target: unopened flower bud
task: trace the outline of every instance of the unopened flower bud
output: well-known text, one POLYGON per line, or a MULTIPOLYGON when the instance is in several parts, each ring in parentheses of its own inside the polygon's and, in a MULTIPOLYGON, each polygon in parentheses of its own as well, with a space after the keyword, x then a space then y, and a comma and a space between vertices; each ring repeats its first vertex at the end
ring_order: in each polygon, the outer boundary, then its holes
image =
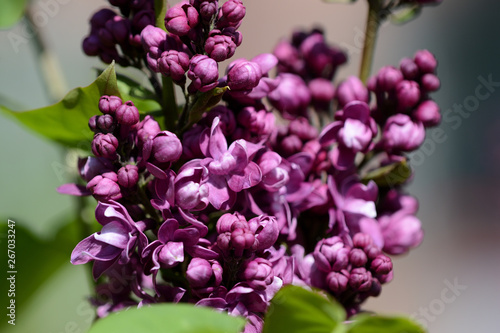
POLYGON ((141 32, 141 41, 144 48, 147 53, 153 47, 159 48, 161 44, 165 42, 167 35, 163 29, 156 27, 152 25, 147 25, 141 32))
POLYGON ((105 95, 100 97, 99 104, 99 109, 103 114, 107 114, 114 115, 117 109, 122 105, 122 101, 119 97, 111 95, 112 96, 110 96, 105 95))
POLYGON ((126 188, 130 188, 134 187, 137 183, 139 178, 138 168, 136 165, 132 165, 128 164, 130 165, 126 165, 118 170, 117 174, 118 182, 119 185, 126 188))
POLYGON ((342 272, 337 272, 333 271, 327 274, 326 281, 328 285, 328 286, 334 293, 339 294, 345 291, 346 291, 348 285, 349 279, 349 273, 345 270, 340 271, 342 272))
POLYGON ((370 266, 370 268, 375 274, 380 275, 378 274, 383 275, 387 274, 392 270, 393 266, 391 259, 387 256, 382 254, 380 254, 373 260, 370 266))
POLYGON ((349 278, 349 286, 356 291, 362 292, 370 290, 372 283, 372 277, 371 273, 364 268, 360 267, 361 268, 355 268, 351 270, 349 278))
POLYGON ((131 126, 139 122, 139 112, 137 108, 135 106, 132 101, 127 101, 116 110, 116 112, 115 116, 118 123, 125 125, 131 126))
POLYGON ((415 54, 414 59, 415 62, 418 67, 422 73, 434 73, 435 70, 437 66, 437 61, 433 54, 427 50, 420 50, 415 54))
POLYGON ((218 65, 216 61, 212 59, 205 55, 196 55, 190 60, 189 69, 187 73, 188 77, 192 80, 192 82, 189 88, 194 91, 198 90, 202 92, 208 91, 214 88, 218 85, 218 65))
POLYGON ((236 47, 240 45, 242 38, 240 33, 233 28, 229 27, 230 28, 226 28, 221 31, 216 29, 211 31, 206 41, 205 46, 205 51, 208 55, 210 57, 218 62, 223 61, 232 57, 236 51, 236 47))
POLYGON ((313 105, 318 108, 323 110, 327 110, 329 106, 335 95, 335 90, 333 85, 330 80, 322 78, 317 78, 310 81, 308 85, 311 94, 312 100, 313 105))
POLYGON ((113 160, 117 158, 116 150, 118 146, 118 140, 113 134, 109 133, 105 134, 101 133, 97 133, 94 137, 92 144, 92 151, 96 157, 104 157, 113 160))
MULTIPOLYGON (((106 114, 101 116, 97 116, 97 121, 96 125, 98 130, 103 133, 110 133, 114 131, 115 127, 115 122, 114 117, 108 114, 106 114)), ((90 127, 90 123, 89 121, 89 125, 90 127)))
POLYGON ((162 163, 172 162, 178 160, 182 153, 182 145, 180 141, 175 134, 168 131, 162 131, 155 136, 152 141, 152 148, 151 155, 157 162, 162 163))
POLYGON ((342 107, 349 103, 349 102, 356 101, 368 102, 369 95, 367 88, 363 84, 360 79, 354 76, 350 76, 337 87, 336 96, 339 102, 339 106, 342 107))
POLYGON ((421 86, 424 91, 429 92, 433 92, 438 90, 440 86, 440 81, 439 79, 436 75, 429 73, 422 75, 421 82, 421 86))
POLYGON ((96 132, 94 133, 98 132, 97 123, 97 115, 93 115, 89 120, 88 125, 91 131, 96 132))
POLYGON ((241 0, 227 0, 222 6, 220 11, 218 20, 217 25, 218 28, 229 27, 233 27, 238 28, 241 24, 241 22, 244 17, 246 13, 246 9, 241 0))
POLYGON ((195 289, 205 288, 210 285, 218 286, 222 281, 222 268, 217 261, 209 261, 205 259, 196 257, 193 258, 188 266, 186 273, 186 277, 191 287, 195 289))
POLYGON ((398 101, 398 105, 400 109, 404 110, 411 107, 415 106, 418 102, 420 98, 421 94, 420 93, 420 89, 418 83, 414 81, 403 80, 398 83, 396 87, 396 93, 398 101))
POLYGON ((412 117, 417 120, 423 123, 424 126, 427 127, 435 126, 439 124, 441 120, 440 108, 434 101, 430 100, 426 100, 419 104, 417 108, 412 112, 412 117))
POLYGON ((181 36, 187 35, 189 31, 197 25, 199 20, 199 15, 197 10, 187 2, 183 1, 179 3, 168 9, 165 18, 165 25, 167 30, 172 33, 176 35, 181 36))
POLYGON ((247 282, 251 287, 257 290, 265 290, 268 285, 272 283, 273 277, 272 273, 273 271, 271 263, 267 260, 263 258, 257 258, 250 261, 245 262, 242 269, 240 276, 242 280, 247 282))
POLYGON ((252 89, 257 86, 262 76, 262 72, 260 66, 256 63, 249 61, 240 61, 229 69, 227 76, 228 80, 227 84, 231 90, 236 91, 247 91, 252 89))
POLYGON ((185 82, 185 74, 189 66, 190 61, 189 56, 185 53, 174 50, 170 50, 162 53, 157 63, 159 72, 166 76, 170 76, 175 83, 181 84, 185 82))
POLYGON ((403 80, 403 76, 401 72, 397 69, 391 66, 386 66, 382 68, 378 71, 377 78, 377 90, 382 91, 390 91, 395 88, 398 83, 403 80))
POLYGON ((352 249, 349 254, 349 260, 351 264, 355 267, 362 267, 366 264, 368 259, 365 252, 362 249, 356 248, 352 249))
POLYGON ((416 79, 419 74, 419 69, 417 65, 413 60, 414 59, 407 58, 403 58, 400 63, 400 69, 403 75, 406 80, 411 80, 416 79))

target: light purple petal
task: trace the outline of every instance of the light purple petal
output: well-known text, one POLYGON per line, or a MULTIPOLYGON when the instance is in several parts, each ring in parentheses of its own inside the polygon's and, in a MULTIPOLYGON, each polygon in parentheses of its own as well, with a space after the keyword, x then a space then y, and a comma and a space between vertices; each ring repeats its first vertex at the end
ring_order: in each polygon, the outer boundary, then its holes
POLYGON ((158 254, 158 261, 162 264, 163 267, 170 268, 184 261, 184 246, 182 242, 168 242, 165 246, 161 247, 161 249, 158 254))
POLYGON ((77 184, 70 183, 59 186, 56 191, 62 194, 65 194, 77 196, 88 196, 92 194, 90 190, 88 190, 85 186, 77 184))
POLYGON ((125 249, 130 238, 127 230, 123 226, 123 225, 117 222, 111 222, 103 226, 102 230, 94 235, 94 238, 98 241, 109 244, 121 249, 125 249))

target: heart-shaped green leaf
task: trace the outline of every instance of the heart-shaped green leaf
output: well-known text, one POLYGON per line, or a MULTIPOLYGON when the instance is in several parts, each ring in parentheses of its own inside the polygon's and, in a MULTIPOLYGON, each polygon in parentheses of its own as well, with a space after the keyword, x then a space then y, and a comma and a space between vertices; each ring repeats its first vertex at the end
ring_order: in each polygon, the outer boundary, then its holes
POLYGON ((88 129, 88 121, 90 117, 99 113, 98 106, 99 99, 103 95, 113 95, 121 97, 118 90, 114 62, 102 72, 102 74, 90 85, 83 88, 79 87, 72 90, 58 103, 45 107, 33 110, 21 112, 13 111, 5 107, 0 106, 1 111, 13 117, 18 121, 32 130, 46 138, 68 147, 75 147, 84 149, 88 149, 89 144, 93 137, 93 133, 88 129))
POLYGON ((243 318, 230 316, 227 314, 218 312, 213 309, 205 307, 199 307, 189 304, 155 304, 150 306, 145 306, 141 308, 131 308, 117 312, 97 321, 91 328, 88 333, 132 332, 151 333, 238 333, 242 331, 246 321, 243 318))
POLYGON ((265 318, 264 323, 263 333, 285 332, 290 333, 337 333, 344 332, 345 327, 342 322, 345 320, 346 314, 342 306, 333 300, 316 292, 310 291, 300 287, 288 285, 282 288, 274 297, 265 318))

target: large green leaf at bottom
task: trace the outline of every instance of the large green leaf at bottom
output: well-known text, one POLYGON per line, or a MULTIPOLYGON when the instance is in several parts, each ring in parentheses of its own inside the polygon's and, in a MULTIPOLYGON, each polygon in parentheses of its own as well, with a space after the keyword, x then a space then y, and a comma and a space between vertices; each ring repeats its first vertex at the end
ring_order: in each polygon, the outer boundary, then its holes
POLYGON ((88 121, 90 117, 99 113, 98 106, 99 99, 103 95, 113 95, 121 97, 117 87, 117 83, 114 63, 111 63, 93 83, 88 86, 83 88, 79 87, 72 90, 58 103, 45 107, 33 110, 21 112, 13 111, 5 107, 0 106, 1 111, 13 117, 18 121, 29 128, 33 131, 49 139, 69 147, 84 148, 88 148, 89 144, 93 137, 93 132, 88 129, 88 121))
POLYGON ((282 288, 273 298, 269 309, 264 321, 263 333, 285 332, 290 333, 340 333, 345 331, 345 326, 341 323, 345 320, 346 314, 342 306, 333 300, 326 297, 316 292, 307 290, 301 287, 289 285, 282 288))
POLYGON ((352 322, 348 325, 349 327, 348 333, 424 333, 425 331, 422 327, 410 319, 403 317, 391 317, 365 314, 361 314, 351 318, 352 322))
POLYGON ((245 319, 238 317, 232 317, 227 314, 217 312, 213 309, 204 307, 199 307, 189 304, 155 304, 150 306, 145 306, 141 308, 132 308, 114 313, 104 318, 97 321, 91 328, 88 333, 134 332, 149 333, 238 333, 242 331, 245 324, 245 319))

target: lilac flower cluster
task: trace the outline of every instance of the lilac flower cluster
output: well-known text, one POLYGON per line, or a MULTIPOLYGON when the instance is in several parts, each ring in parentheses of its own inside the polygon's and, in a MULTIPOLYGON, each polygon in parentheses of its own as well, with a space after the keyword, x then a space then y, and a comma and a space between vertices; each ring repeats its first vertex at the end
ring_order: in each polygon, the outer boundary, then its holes
MULTIPOLYGON (((286 283, 323 289, 342 303, 350 315, 357 313, 366 298, 380 295, 382 285, 393 278, 393 265, 389 255, 404 254, 421 243, 423 232, 416 214, 418 207, 417 200, 404 192, 405 181, 389 182, 385 171, 406 161, 408 152, 418 148, 425 138, 425 129, 440 122, 439 108, 428 95, 439 88, 434 55, 427 51, 418 51, 413 58, 403 59, 399 67, 383 67, 366 85, 353 75, 334 86, 336 69, 348 60, 340 49, 327 43, 323 31, 295 32, 290 41, 281 40, 272 54, 261 54, 249 60, 238 59, 230 63, 224 76, 220 76, 217 63, 230 58, 242 41, 238 30, 246 10, 240 0, 228 0, 220 7, 217 0, 182 1, 168 10, 165 19, 166 31, 152 25, 141 27, 140 38, 149 69, 172 79, 182 89, 190 79, 184 110, 172 128, 163 129, 151 115, 141 116, 134 103, 115 96, 101 96, 98 107, 101 113, 89 119, 89 127, 95 134, 92 143, 92 155, 80 160, 78 169, 86 185, 65 184, 58 189, 62 193, 93 196, 97 201, 96 220, 103 228, 78 243, 70 257, 74 265, 93 261, 93 276, 99 283, 94 301, 100 317, 123 308, 162 302, 187 302, 214 308, 248 318, 245 332, 261 332, 265 312, 274 294, 286 283), (198 97, 225 87, 221 102, 206 105, 198 122, 186 122, 198 97), (111 288, 121 276, 122 288, 111 288)), ((124 15, 138 15, 136 2, 114 1, 124 15)), ((92 31, 98 36, 106 26, 92 22, 92 31)))

